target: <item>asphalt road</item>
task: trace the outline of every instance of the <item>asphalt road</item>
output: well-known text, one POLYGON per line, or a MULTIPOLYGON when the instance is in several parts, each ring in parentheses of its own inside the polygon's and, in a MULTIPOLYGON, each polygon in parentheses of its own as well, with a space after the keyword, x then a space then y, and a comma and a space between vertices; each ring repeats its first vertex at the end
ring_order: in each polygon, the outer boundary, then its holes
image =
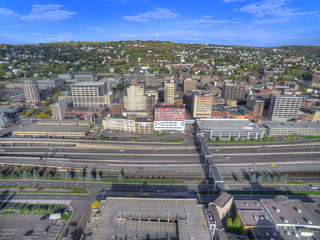
MULTIPOLYGON (((0 162, 5 163, 38 165, 43 163, 47 166, 75 168, 96 168, 100 170, 120 170, 122 169, 135 171, 141 167, 145 170, 152 171, 158 171, 167 168, 176 171, 192 171, 194 172, 203 171, 203 160, 200 160, 199 154, 199 150, 192 146, 185 146, 184 149, 164 149, 164 146, 152 148, 148 145, 138 145, 136 149, 119 143, 116 148, 106 149, 85 148, 69 147, 56 147, 50 146, 46 147, 36 146, 2 146, 0 150, 0 162), (40 161, 40 157, 47 153, 47 157, 40 161)), ((312 145, 304 145, 294 144, 277 146, 275 145, 264 147, 241 146, 221 147, 212 148, 213 160, 221 171, 230 171, 230 168, 234 171, 244 168, 248 169, 253 165, 257 165, 261 169, 265 168, 269 169, 272 162, 278 167, 272 170, 276 170, 282 167, 289 170, 320 170, 320 146, 318 142, 312 145)))

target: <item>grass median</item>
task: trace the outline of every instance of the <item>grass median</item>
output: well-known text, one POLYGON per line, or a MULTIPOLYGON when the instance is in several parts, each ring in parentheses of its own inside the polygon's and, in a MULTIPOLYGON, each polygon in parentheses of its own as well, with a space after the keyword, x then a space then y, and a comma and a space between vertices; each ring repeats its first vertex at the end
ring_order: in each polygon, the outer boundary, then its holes
POLYGON ((239 190, 230 190, 225 192, 232 194, 244 194, 249 195, 247 194, 258 195, 309 195, 320 196, 320 192, 316 191, 294 191, 296 190, 290 191, 286 190, 274 191, 265 191, 261 190, 257 191, 251 191, 247 190, 243 191, 239 190))
POLYGON ((48 193, 55 194, 53 193, 58 194, 88 194, 88 191, 84 188, 61 187, 55 187, 39 186, 35 187, 31 186, 0 186, 0 188, 4 189, 8 189, 9 190, 0 191, 1 194, 8 193, 45 193, 50 194, 48 193))

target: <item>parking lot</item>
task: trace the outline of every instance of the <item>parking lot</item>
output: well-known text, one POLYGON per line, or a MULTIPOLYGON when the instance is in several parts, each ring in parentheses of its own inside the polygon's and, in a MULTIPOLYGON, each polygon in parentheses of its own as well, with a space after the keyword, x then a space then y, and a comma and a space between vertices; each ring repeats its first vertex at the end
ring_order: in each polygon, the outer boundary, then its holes
POLYGON ((14 240, 15 239, 40 239, 38 240, 44 239, 48 240, 50 239, 54 240, 56 236, 59 232, 62 226, 62 225, 57 223, 57 221, 46 219, 46 215, 38 214, 4 214, 0 216, 0 240, 10 239, 14 240))

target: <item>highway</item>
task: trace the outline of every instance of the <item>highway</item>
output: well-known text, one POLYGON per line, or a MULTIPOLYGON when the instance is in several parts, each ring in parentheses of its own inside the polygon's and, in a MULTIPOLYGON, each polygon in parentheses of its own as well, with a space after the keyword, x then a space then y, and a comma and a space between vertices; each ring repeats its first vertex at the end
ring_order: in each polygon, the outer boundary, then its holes
MULTIPOLYGON (((167 150, 165 146, 145 145, 140 144, 133 148, 133 145, 127 146, 119 143, 116 148, 108 148, 104 149, 98 148, 90 148, 42 146, 2 146, 0 150, 0 162, 8 164, 41 165, 56 167, 75 168, 95 168, 101 170, 135 170, 141 167, 145 170, 152 171, 157 171, 173 167, 175 171, 179 171, 194 172, 203 171, 203 160, 200 159, 199 150, 194 146, 179 146, 179 148, 173 149, 173 145, 167 150), (44 154, 48 155, 41 161, 39 161, 44 154)), ((231 170, 234 171, 244 168, 248 170, 253 165, 259 166, 262 170, 264 167, 269 169, 271 163, 276 164, 275 170, 282 168, 292 171, 299 170, 320 170, 320 143, 314 143, 311 145, 291 144, 278 146, 274 145, 270 146, 235 146, 211 147, 214 162, 222 172, 231 170)))
MULTIPOLYGON (((191 144, 145 143, 137 143, 109 142, 71 140, 41 139, 0 139, 0 164, 52 167, 63 169, 88 169, 103 170, 109 173, 113 172, 117 175, 121 170, 134 174, 152 176, 157 174, 169 176, 202 176, 209 171, 200 155, 200 149, 191 144)), ((84 187, 89 191, 89 195, 65 194, 0 194, 0 201, 8 200, 18 202, 47 202, 59 204, 65 201, 69 201, 73 209, 70 225, 63 231, 68 231, 74 226, 80 233, 90 213, 90 205, 92 201, 104 199, 111 196, 124 197, 131 193, 136 197, 141 197, 143 193, 148 192, 150 197, 163 198, 171 198, 175 196, 186 198, 195 198, 202 202, 213 202, 218 195, 196 195, 194 191, 207 191, 212 190, 212 185, 201 184, 197 185, 188 184, 178 185, 118 184, 91 182, 83 182, 4 180, 0 180, 0 184, 10 189, 10 185, 84 187)), ((224 174, 243 171, 276 172, 294 171, 298 172, 305 171, 320 171, 320 142, 315 142, 309 143, 265 144, 251 145, 229 145, 209 146, 213 156, 213 161, 220 171, 224 174)), ((255 185, 224 185, 227 190, 254 189, 255 185)), ((315 201, 320 203, 320 197, 296 196, 289 198, 298 198, 304 201, 315 201)), ((273 185, 271 186, 259 186, 259 190, 266 188, 278 190, 286 189, 288 186, 273 185)), ((261 197, 256 195, 241 195, 234 198, 239 199, 255 199, 261 197)), ((307 189, 308 185, 292 186, 292 190, 307 189)), ((272 198, 275 196, 262 196, 266 198, 272 198)))

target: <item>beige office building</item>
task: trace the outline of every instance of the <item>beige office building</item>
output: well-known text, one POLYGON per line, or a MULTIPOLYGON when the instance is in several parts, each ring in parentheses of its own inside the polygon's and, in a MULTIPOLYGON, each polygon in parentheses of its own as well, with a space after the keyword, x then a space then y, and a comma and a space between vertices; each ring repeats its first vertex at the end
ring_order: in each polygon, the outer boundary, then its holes
POLYGON ((69 106, 78 107, 110 107, 110 97, 109 95, 105 95, 103 96, 61 96, 59 97, 59 101, 66 99, 68 103, 69 106))
POLYGON ((164 102, 170 105, 173 105, 174 103, 175 88, 174 81, 175 80, 171 79, 167 81, 164 84, 164 102))
POLYGON ((203 95, 194 94, 192 100, 191 110, 192 112, 192 116, 196 118, 211 118, 212 106, 213 97, 210 95, 205 94, 203 95))
POLYGON ((145 111, 146 109, 146 97, 144 93, 144 87, 137 85, 133 85, 127 88, 127 95, 123 97, 124 101, 124 108, 128 111, 145 111))
POLYGON ((28 81, 23 82, 23 87, 27 103, 34 103, 36 104, 41 102, 41 101, 38 84, 36 81, 30 80, 26 80, 28 81))

